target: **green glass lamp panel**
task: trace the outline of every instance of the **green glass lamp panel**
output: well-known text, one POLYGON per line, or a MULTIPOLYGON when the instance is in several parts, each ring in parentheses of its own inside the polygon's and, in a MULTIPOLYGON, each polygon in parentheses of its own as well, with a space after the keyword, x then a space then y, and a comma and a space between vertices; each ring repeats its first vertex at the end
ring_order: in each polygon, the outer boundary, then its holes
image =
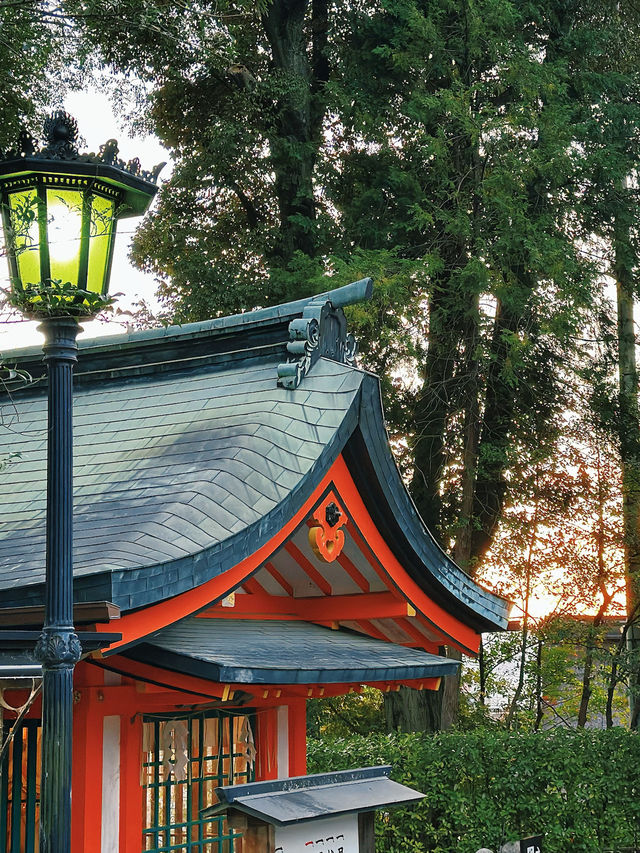
POLYGON ((115 204, 113 200, 95 194, 92 199, 89 238, 88 268, 86 289, 92 292, 103 293, 107 280, 110 252, 110 247, 114 234, 113 227, 115 216, 115 204))
POLYGON ((16 263, 20 282, 24 285, 37 283, 41 281, 40 263, 40 248, 37 193, 35 189, 28 189, 10 194, 9 201, 12 247, 15 253, 16 263))
POLYGON ((47 222, 50 262, 50 278, 77 286, 79 278, 83 199, 81 190, 70 190, 54 188, 47 188, 47 222))

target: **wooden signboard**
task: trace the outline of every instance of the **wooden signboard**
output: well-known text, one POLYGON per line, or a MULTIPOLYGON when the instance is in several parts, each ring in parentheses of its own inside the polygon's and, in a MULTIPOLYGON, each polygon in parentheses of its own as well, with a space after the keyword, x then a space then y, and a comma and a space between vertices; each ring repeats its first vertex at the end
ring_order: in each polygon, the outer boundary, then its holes
POLYGON ((358 814, 352 814, 340 817, 307 821, 290 826, 276 828, 275 839, 275 853, 359 853, 358 814))

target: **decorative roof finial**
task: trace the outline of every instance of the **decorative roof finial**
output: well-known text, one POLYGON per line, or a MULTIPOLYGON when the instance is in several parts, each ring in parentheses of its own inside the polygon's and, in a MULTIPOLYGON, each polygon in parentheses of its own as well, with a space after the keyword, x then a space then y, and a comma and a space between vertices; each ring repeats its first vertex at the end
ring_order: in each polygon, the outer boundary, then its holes
POLYGON ((0 163, 6 163, 20 159, 35 160, 67 160, 115 167, 135 177, 147 182, 156 184, 159 173, 166 163, 160 163, 150 171, 142 170, 138 158, 133 158, 127 163, 118 157, 118 144, 115 139, 111 139, 101 146, 98 153, 79 153, 78 144, 79 133, 76 120, 64 110, 60 109, 52 113, 44 122, 45 147, 39 149, 33 137, 25 130, 21 131, 16 147, 4 153, 0 152, 0 163))
POLYGON ((45 120, 43 129, 47 144, 45 151, 48 156, 64 159, 75 159, 79 153, 77 145, 78 135, 78 128, 76 120, 64 110, 57 110, 45 120))

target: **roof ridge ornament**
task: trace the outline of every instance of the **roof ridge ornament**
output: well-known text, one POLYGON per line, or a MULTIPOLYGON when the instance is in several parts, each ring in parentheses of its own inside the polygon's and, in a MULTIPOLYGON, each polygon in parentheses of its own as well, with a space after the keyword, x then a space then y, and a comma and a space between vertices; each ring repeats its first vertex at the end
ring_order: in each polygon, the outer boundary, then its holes
POLYGON ((290 340, 287 344, 289 358, 286 363, 278 365, 278 386, 292 390, 296 389, 319 358, 324 357, 352 367, 356 367, 357 342, 353 334, 347 331, 347 321, 341 305, 353 304, 371 297, 372 280, 369 278, 332 292, 320 295, 308 303, 304 308, 301 316, 291 321, 288 328, 290 340), (348 301, 336 298, 334 303, 332 297, 339 294, 341 290, 347 291, 352 298, 348 301))

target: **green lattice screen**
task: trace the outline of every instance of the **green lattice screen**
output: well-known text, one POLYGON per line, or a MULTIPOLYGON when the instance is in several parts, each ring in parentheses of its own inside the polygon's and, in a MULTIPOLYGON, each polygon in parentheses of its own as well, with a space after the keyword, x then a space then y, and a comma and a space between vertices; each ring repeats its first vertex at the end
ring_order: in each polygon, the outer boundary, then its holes
MULTIPOLYGON (((27 720, 18 726, 0 766, 0 852, 5 853, 36 853, 38 842, 40 758, 39 740, 40 720, 27 720)), ((4 724, 2 742, 7 737, 13 721, 8 721, 4 724)))
POLYGON ((143 746, 144 830, 143 850, 149 853, 168 853, 172 851, 187 851, 213 853, 233 853, 235 835, 223 818, 205 821, 199 818, 200 810, 217 802, 214 789, 218 786, 253 780, 253 766, 247 758, 253 753, 253 720, 250 715, 236 715, 215 710, 192 715, 145 717, 143 746))

